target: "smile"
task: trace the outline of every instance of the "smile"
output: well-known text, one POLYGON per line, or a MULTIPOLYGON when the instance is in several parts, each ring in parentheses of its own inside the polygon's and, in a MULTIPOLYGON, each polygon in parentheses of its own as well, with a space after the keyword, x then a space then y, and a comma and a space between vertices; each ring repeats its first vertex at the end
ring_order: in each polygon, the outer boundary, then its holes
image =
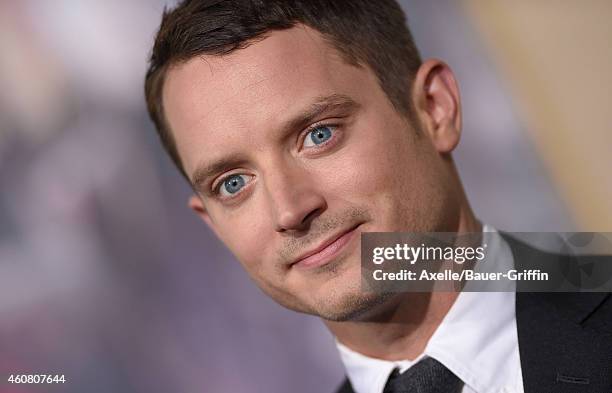
POLYGON ((307 252, 295 260, 289 267, 298 267, 304 269, 313 269, 327 264, 330 262, 346 249, 346 247, 355 236, 359 225, 357 225, 348 230, 331 237, 319 246, 307 252))

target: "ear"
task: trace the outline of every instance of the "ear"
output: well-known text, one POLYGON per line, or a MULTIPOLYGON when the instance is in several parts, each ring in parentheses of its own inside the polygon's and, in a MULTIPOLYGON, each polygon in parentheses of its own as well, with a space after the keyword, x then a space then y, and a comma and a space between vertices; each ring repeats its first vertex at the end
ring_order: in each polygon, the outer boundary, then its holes
POLYGON ((217 234, 215 226, 213 221, 207 211, 200 197, 196 195, 192 195, 188 201, 188 205, 213 231, 217 234))
POLYGON ((416 113, 423 126, 423 131, 427 133, 439 153, 446 154, 452 152, 459 142, 462 124, 460 98, 458 84, 450 67, 442 61, 435 59, 429 59, 423 63, 417 72, 413 86, 413 102, 415 103, 416 113))

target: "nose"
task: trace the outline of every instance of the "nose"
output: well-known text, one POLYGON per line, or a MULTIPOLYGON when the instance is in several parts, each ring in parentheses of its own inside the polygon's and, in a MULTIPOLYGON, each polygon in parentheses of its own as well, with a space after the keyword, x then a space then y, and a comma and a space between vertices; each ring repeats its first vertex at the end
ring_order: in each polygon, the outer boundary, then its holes
POLYGON ((297 232, 307 230, 312 220, 323 212, 327 207, 325 198, 316 188, 316 179, 308 170, 297 166, 285 165, 279 169, 279 165, 274 169, 273 173, 269 173, 264 181, 269 203, 274 221, 276 231, 280 233, 285 232, 297 232))

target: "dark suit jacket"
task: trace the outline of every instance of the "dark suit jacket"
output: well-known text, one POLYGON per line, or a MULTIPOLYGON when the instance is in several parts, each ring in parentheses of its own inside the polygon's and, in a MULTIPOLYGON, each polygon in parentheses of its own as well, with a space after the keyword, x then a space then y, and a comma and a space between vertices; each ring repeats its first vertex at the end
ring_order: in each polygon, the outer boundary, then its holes
MULTIPOLYGON (((522 374, 525 393, 612 393, 612 297, 610 293, 600 292, 517 292, 515 297, 517 327, 522 374)), ((552 255, 533 248, 505 234, 502 234, 512 250, 517 268, 530 265, 535 261, 549 259, 552 255)), ((354 393, 349 382, 346 378, 336 393, 354 393)))

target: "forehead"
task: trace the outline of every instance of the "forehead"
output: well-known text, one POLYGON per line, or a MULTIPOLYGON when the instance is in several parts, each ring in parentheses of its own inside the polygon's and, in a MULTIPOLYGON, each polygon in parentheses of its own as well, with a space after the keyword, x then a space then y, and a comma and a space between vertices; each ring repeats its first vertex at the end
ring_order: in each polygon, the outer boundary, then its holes
POLYGON ((292 114, 304 108, 317 97, 330 94, 358 95, 363 86, 355 83, 355 78, 367 79, 366 83, 376 85, 375 79, 362 68, 357 68, 346 63, 318 32, 302 25, 290 29, 270 32, 265 39, 256 42, 247 47, 224 56, 209 56, 197 57, 168 70, 163 93, 164 110, 186 170, 190 174, 205 148, 207 157, 234 143, 248 143, 252 147, 257 147, 261 139, 256 130, 271 130, 292 114))

